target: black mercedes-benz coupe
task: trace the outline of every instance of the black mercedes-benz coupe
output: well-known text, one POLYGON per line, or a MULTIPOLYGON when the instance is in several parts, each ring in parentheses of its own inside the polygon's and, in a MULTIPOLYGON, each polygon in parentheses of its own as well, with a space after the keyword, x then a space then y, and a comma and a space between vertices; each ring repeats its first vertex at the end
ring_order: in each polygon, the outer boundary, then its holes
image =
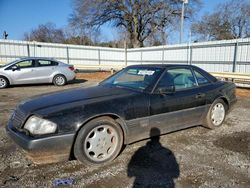
POLYGON ((88 88, 80 88, 42 95, 25 100, 19 104, 10 119, 6 129, 11 138, 26 151, 35 163, 52 162, 68 159, 72 156, 84 163, 90 165, 99 165, 112 160, 119 154, 123 145, 129 144, 142 139, 157 135, 150 135, 150 129, 157 128, 161 134, 163 134, 193 126, 200 125, 213 129, 221 126, 229 109, 236 100, 235 93, 235 84, 227 82, 222 82, 203 70, 197 67, 189 65, 137 65, 129 66, 113 75, 96 86, 88 88))

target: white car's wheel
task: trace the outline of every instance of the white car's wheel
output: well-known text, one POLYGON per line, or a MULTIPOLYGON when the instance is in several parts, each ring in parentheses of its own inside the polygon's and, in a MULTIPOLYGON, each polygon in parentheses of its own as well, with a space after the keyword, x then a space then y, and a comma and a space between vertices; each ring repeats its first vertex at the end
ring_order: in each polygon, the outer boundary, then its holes
POLYGON ((2 89, 8 87, 9 83, 8 79, 2 76, 0 76, 0 89, 2 89))
POLYGON ((60 74, 61 75, 56 75, 53 80, 54 85, 58 86, 62 86, 66 84, 67 82, 67 80, 65 76, 60 74))

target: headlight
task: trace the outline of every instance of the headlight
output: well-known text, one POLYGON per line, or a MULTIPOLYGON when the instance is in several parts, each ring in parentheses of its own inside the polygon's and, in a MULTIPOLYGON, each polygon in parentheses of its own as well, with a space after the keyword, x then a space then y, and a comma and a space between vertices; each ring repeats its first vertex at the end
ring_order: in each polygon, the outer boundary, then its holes
POLYGON ((52 122, 35 116, 31 116, 27 121, 24 126, 24 128, 30 132, 31 134, 38 135, 44 134, 53 133, 56 131, 57 126, 58 125, 52 122))

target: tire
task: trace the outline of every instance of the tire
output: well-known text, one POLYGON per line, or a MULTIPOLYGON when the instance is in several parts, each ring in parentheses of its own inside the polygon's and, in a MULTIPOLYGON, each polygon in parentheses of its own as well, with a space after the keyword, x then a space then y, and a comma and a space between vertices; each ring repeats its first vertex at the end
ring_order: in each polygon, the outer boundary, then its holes
POLYGON ((6 77, 2 76, 0 76, 0 89, 7 88, 9 85, 9 81, 6 77))
POLYGON ((57 86, 62 86, 67 84, 67 80, 65 76, 60 74, 58 75, 56 75, 53 79, 53 84, 57 86))
POLYGON ((123 143, 123 133, 121 128, 112 118, 108 117, 100 117, 92 120, 82 127, 79 132, 75 141, 74 148, 74 154, 77 160, 87 165, 92 166, 99 166, 104 164, 115 159, 121 150, 123 143))
POLYGON ((210 128, 210 129, 214 129, 221 126, 223 123, 225 119, 227 110, 228 110, 228 105, 221 99, 216 99, 212 104, 210 107, 208 112, 206 116, 204 126, 210 128))

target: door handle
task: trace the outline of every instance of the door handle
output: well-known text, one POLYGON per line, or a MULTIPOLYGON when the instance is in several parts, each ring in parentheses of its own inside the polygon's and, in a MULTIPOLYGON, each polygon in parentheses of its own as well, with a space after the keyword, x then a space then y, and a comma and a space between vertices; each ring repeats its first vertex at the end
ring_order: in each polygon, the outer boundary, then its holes
POLYGON ((203 93, 199 93, 196 95, 195 96, 196 99, 205 97, 205 94, 203 93))

